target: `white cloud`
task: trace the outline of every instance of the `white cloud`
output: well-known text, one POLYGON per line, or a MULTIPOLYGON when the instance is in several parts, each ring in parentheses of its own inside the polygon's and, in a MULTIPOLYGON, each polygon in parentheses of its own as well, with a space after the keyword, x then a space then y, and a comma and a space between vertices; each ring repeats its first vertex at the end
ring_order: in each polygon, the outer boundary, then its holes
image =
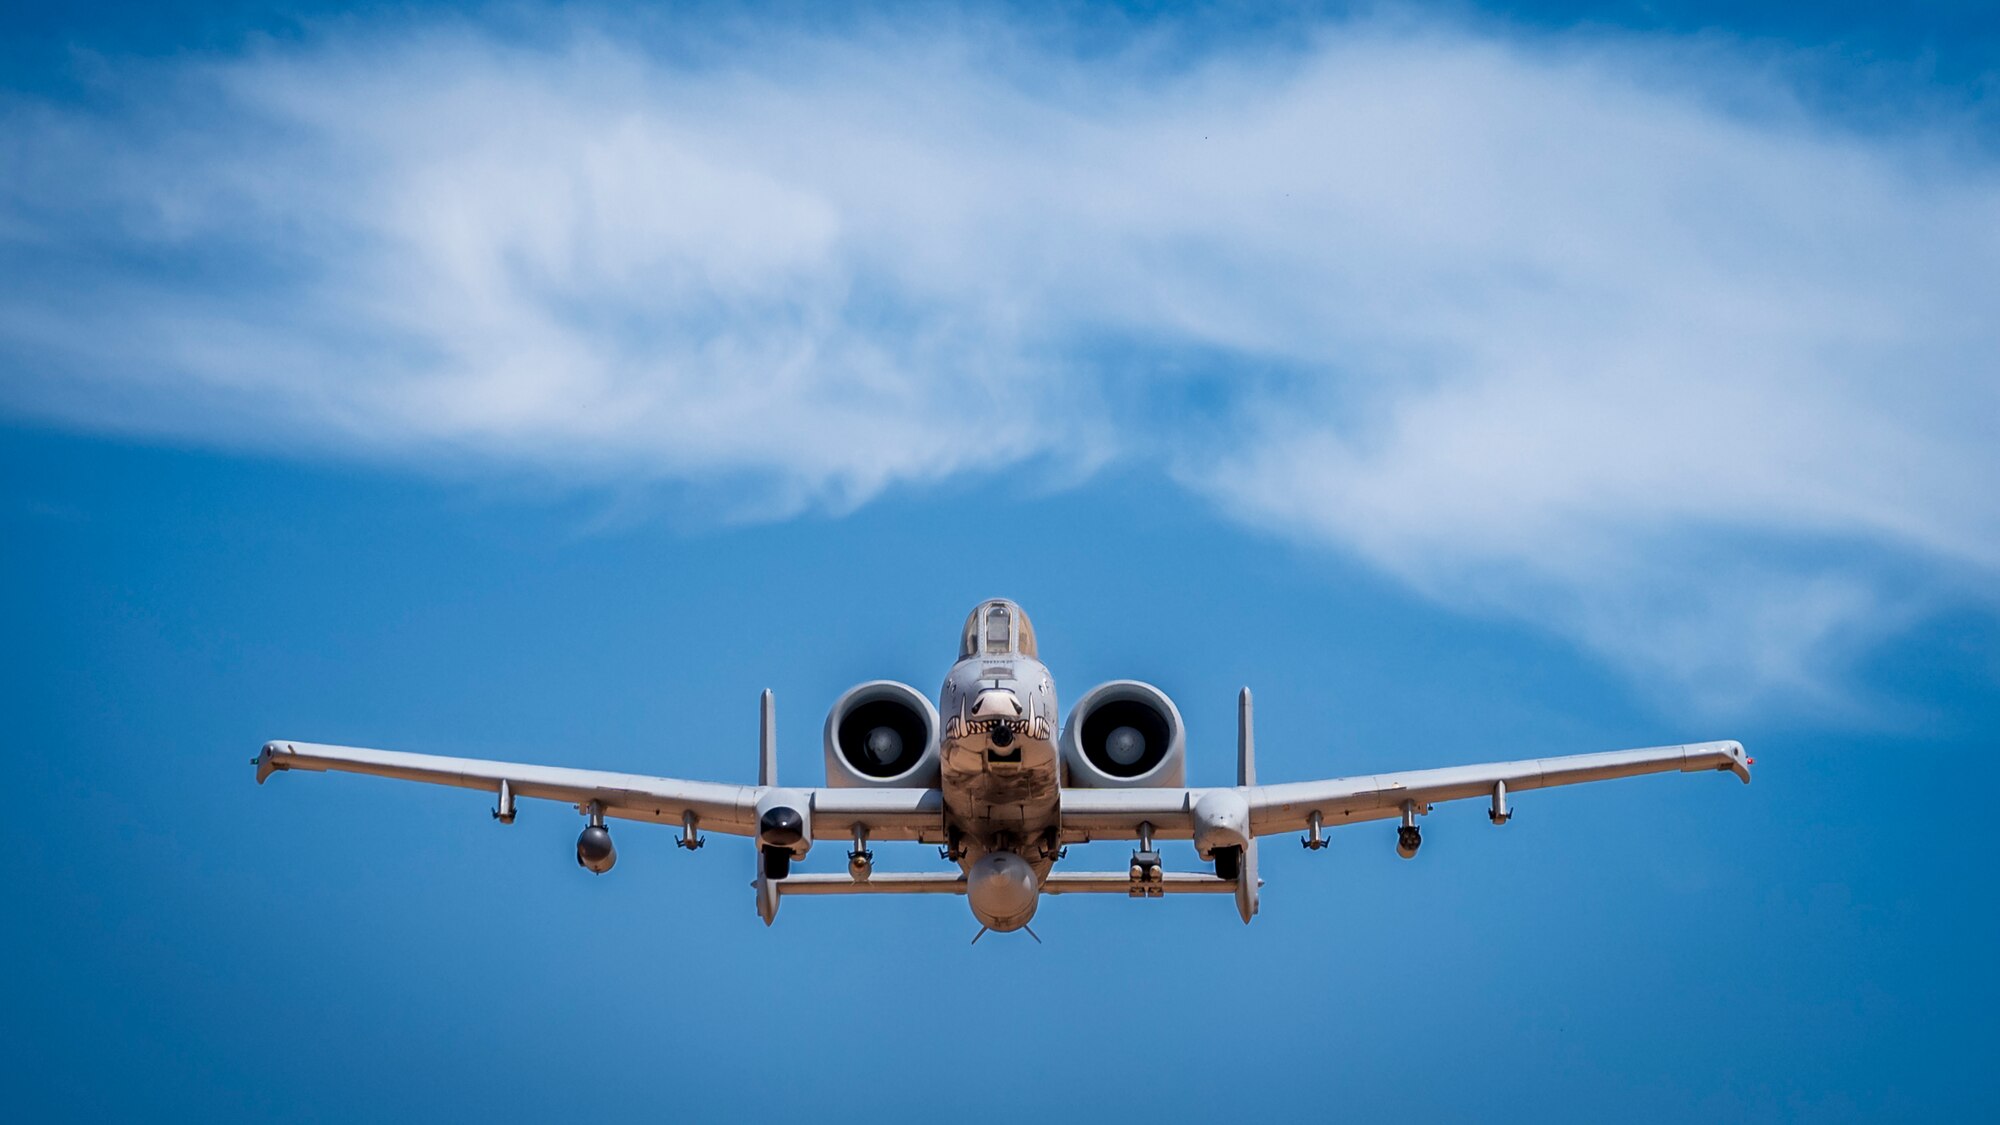
POLYGON ((1033 463, 1073 472, 1115 459, 1149 461, 1244 519, 1355 553, 1453 605, 1533 618, 1698 699, 1724 705, 1827 686, 1830 662, 1920 609, 1899 572, 1988 597, 1999 565, 2000 176, 1940 124, 1924 136, 1859 135, 1794 103, 1770 59, 1658 39, 1534 40, 1366 23, 1334 27, 1297 52, 1224 47, 1178 68, 1138 55, 1084 60, 990 36, 870 34, 647 50, 564 25, 530 48, 459 30, 334 38, 131 76, 102 109, 19 107, 0 129, 18 172, 0 203, 0 344, 13 371, 0 403, 78 423, 399 459, 471 454, 598 479, 757 480, 770 510, 860 504, 890 485, 1033 463), (1207 378, 1220 418, 1156 406, 1207 378))

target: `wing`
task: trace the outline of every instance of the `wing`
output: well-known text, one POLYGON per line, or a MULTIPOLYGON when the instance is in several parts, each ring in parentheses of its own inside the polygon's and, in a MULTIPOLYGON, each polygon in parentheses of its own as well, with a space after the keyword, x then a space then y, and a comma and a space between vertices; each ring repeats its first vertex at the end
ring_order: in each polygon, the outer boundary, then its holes
POLYGON ((1315 811, 1326 825, 1402 816, 1406 805, 1421 813, 1434 803, 1467 798, 1492 798, 1503 783, 1508 793, 1664 772, 1732 771, 1746 784, 1750 781, 1749 760, 1739 742, 1723 741, 1426 770, 1325 781, 1253 786, 1248 793, 1253 834, 1260 835, 1305 829, 1315 811))
MULTIPOLYGON (((1252 837, 1306 829, 1317 812, 1323 827, 1402 816, 1406 804, 1420 814, 1436 803, 1464 798, 1492 798, 1503 783, 1507 794, 1558 786, 1662 772, 1729 771, 1748 784, 1750 760, 1739 742, 1723 741, 1322 780, 1236 787, 1247 805, 1252 837)), ((1143 821, 1158 838, 1188 838, 1194 834, 1194 809, 1212 789, 1071 790, 1063 791, 1062 820, 1065 837, 1085 839, 1095 836, 1131 837, 1143 821)))
MULTIPOLYGON (((255 762, 259 784, 278 771, 346 772, 499 793, 503 782, 514 797, 548 799, 586 807, 595 801, 607 817, 682 826, 690 813, 698 829, 731 835, 755 836, 758 800, 772 787, 737 785, 611 772, 286 741, 267 742, 255 762)), ((855 824, 864 825, 873 839, 943 841, 942 801, 934 789, 835 789, 793 789, 810 800, 815 838, 848 839, 855 824)))

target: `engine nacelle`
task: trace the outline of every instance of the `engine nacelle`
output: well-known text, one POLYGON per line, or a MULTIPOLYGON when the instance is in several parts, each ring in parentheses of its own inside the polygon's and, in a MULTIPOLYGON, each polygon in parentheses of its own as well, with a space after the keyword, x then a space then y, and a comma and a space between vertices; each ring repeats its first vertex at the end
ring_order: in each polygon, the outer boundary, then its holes
POLYGON ((1156 687, 1139 681, 1122 680, 1105 683, 1086 693, 1072 709, 1060 738, 1066 785, 1081 788, 1179 787, 1184 784, 1185 733, 1182 718, 1170 698, 1156 687))
POLYGON ((844 693, 829 712, 824 729, 825 767, 828 787, 935 787, 939 782, 939 719, 934 704, 917 689, 898 682, 882 680, 860 684, 844 693))

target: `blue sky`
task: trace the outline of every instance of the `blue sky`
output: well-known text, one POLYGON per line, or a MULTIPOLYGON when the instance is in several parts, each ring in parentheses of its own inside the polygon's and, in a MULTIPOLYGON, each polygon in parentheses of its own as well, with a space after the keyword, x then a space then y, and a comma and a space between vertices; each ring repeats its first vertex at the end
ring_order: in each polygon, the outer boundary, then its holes
POLYGON ((2000 707, 1998 216, 1990 67, 1994 22, 1970 5, 1876 11, 1673 5, 1138 11, 979 8, 824 19, 803 11, 165 5, 9 12, 0 33, 0 673, 16 802, 4 833, 0 1089, 28 1119, 338 1120, 769 1112, 873 1120, 1339 1113, 1591 1121, 1967 1119, 1991 1111, 1992 843, 1979 818, 2000 707), (756 692, 777 691, 784 776, 817 781, 821 718, 846 685, 884 675, 933 688, 969 605, 1001 593, 1029 608, 1064 696, 1127 675, 1166 687, 1189 720, 1194 784, 1228 779, 1235 688, 1257 689, 1263 776, 1301 778, 1735 736, 1759 757, 1757 785, 1679 776, 1529 795, 1503 831, 1473 808, 1440 808, 1410 864, 1381 827, 1344 830, 1322 854, 1270 844, 1262 915, 1247 929, 1219 902, 1050 901, 1036 923, 1048 943, 982 941, 956 900, 792 901, 769 932, 751 910, 747 845, 680 852, 668 832, 626 827, 611 876, 575 869, 573 811, 535 804, 501 829, 479 795, 304 774, 251 785, 250 754, 273 736, 725 779, 751 777, 756 692))

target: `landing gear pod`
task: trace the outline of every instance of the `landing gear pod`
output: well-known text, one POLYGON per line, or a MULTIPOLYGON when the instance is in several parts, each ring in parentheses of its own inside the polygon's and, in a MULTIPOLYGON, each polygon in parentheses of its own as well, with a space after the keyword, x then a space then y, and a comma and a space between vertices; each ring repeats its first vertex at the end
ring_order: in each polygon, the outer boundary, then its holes
POLYGON ((787 878, 793 860, 804 858, 810 849, 812 841, 811 806, 807 793, 774 787, 766 792, 758 804, 757 839, 761 872, 764 878, 774 880, 787 878))
POLYGON ((1241 791, 1233 789, 1216 789, 1203 795, 1193 810, 1193 841, 1199 857, 1217 864, 1217 875, 1223 878, 1234 879, 1245 847, 1249 840, 1249 807, 1241 791), (1222 870, 1226 863, 1229 871, 1222 870))
POLYGON ((1193 839, 1198 856, 1213 863, 1216 877, 1234 882, 1244 879, 1245 857, 1251 847, 1248 804, 1240 790, 1219 790, 1206 793, 1197 803, 1193 813, 1193 839))

